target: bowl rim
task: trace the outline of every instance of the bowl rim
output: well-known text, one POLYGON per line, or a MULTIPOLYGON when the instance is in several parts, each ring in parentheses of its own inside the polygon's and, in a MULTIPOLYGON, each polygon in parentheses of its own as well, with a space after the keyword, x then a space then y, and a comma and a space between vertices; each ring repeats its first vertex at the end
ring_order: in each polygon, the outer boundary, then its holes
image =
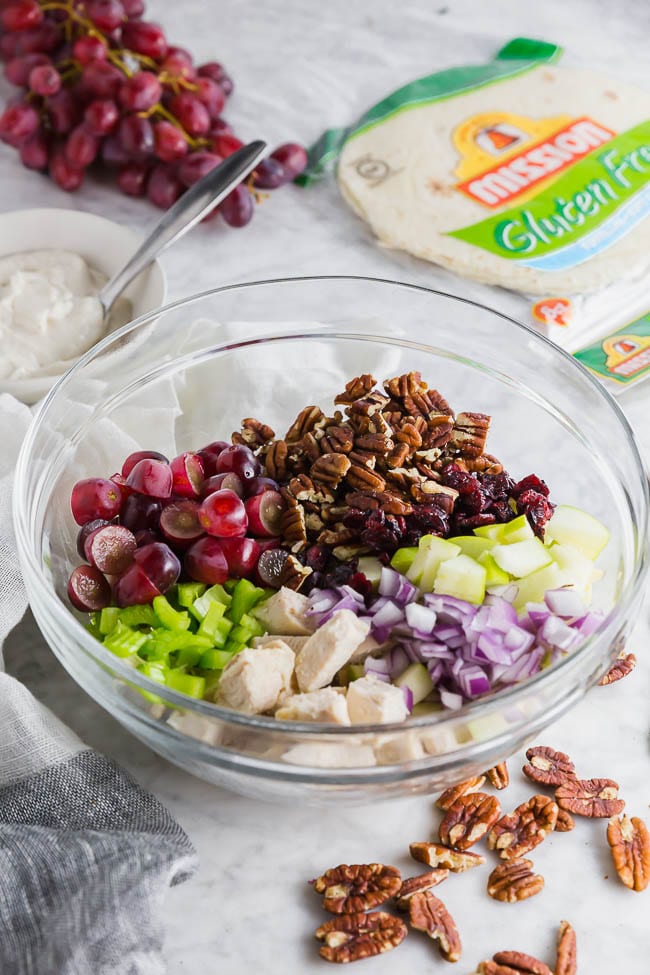
MULTIPOLYGON (((115 671, 124 682, 142 690, 161 695, 171 707, 259 731, 273 731, 289 736, 330 735, 340 739, 367 734, 382 735, 436 727, 496 706, 511 703, 522 694, 544 683, 550 675, 558 675, 589 655, 593 646, 606 632, 617 633, 631 605, 638 599, 640 586, 647 571, 650 552, 649 522, 650 512, 650 481, 630 423, 616 400, 591 372, 568 352, 525 323, 474 299, 413 283, 365 275, 326 274, 294 276, 233 283, 210 289, 177 300, 137 318, 106 336, 89 350, 59 379, 39 405, 25 437, 17 460, 12 505, 14 522, 21 562, 30 573, 30 584, 38 589, 46 605, 65 627, 73 625, 78 640, 95 663, 115 671), (480 309, 508 322, 551 350, 551 354, 568 362, 614 413, 633 453, 640 478, 643 503, 642 524, 636 526, 637 549, 632 573, 621 595, 597 629, 577 649, 550 667, 519 683, 466 703, 458 710, 447 709, 395 723, 342 726, 320 722, 283 721, 265 715, 248 715, 205 700, 192 698, 161 685, 142 674, 113 654, 94 638, 49 585, 31 548, 24 498, 30 448, 43 414, 73 376, 115 341, 168 312, 223 293, 250 290, 258 286, 327 282, 363 282, 434 295, 480 309)), ((352 333, 348 336, 367 340, 373 333, 352 333)), ((156 721, 156 727, 168 729, 167 723, 156 721)), ((144 711, 137 709, 138 718, 144 717, 144 711)), ((575 689, 568 683, 567 694, 575 689)))

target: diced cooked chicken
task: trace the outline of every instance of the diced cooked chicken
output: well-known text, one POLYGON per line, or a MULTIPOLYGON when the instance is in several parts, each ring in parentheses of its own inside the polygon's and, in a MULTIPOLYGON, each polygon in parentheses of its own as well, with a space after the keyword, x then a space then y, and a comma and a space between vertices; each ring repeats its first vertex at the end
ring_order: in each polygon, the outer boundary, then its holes
POLYGON ((387 723, 404 721, 408 715, 408 711, 402 690, 394 685, 383 682, 373 676, 367 676, 354 681, 349 685, 347 697, 348 709, 350 719, 353 724, 372 723, 387 723))
POLYGON ((410 761, 418 760, 424 757, 425 751, 416 731, 381 737, 374 746, 374 751, 378 765, 390 765, 410 761))
POLYGON ((174 711, 168 719, 167 723, 175 729, 190 737, 197 739, 208 744, 214 745, 218 743, 220 731, 218 726, 208 718, 202 716, 174 711))
POLYGON ((331 683, 338 670, 349 661, 352 655, 368 634, 370 625, 367 621, 358 619, 352 611, 343 609, 338 611, 310 637, 296 657, 296 675, 299 687, 303 693, 319 689, 331 683))
POLYGON ((314 624, 306 614, 309 607, 308 597, 284 587, 254 610, 253 614, 266 628, 271 634, 280 635, 310 636, 314 629, 314 624))
POLYGON ((275 709, 282 694, 290 689, 295 660, 294 652, 279 638, 272 643, 268 643, 265 647, 247 648, 236 654, 228 663, 224 669, 218 685, 218 703, 248 714, 256 714, 275 709))
POLYGON ((275 640, 280 639, 296 653, 300 651, 310 637, 284 634, 273 635, 268 634, 264 636, 254 638, 253 642, 253 646, 258 647, 264 647, 275 640))
POLYGON ((358 647, 350 659, 349 663, 361 663, 371 654, 378 656, 382 656, 393 645, 394 641, 387 641, 381 644, 373 637, 368 635, 358 647))
POLYGON ((320 690, 294 695, 284 700, 275 713, 275 717, 280 720, 318 722, 328 722, 343 725, 350 725, 345 695, 345 690, 341 688, 326 687, 320 690))
POLYGON ((284 753, 283 758, 284 762, 299 766, 323 768, 350 768, 367 767, 376 765, 376 759, 371 745, 340 743, 332 743, 304 743, 293 746, 284 753))

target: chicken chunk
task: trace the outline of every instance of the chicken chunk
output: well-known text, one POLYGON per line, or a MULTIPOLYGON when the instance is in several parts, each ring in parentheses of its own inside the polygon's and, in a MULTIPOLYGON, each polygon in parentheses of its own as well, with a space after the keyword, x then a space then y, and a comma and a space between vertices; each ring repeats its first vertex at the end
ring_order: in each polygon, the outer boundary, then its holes
POLYGON ((346 725, 350 724, 345 695, 345 690, 341 688, 326 687, 320 690, 307 693, 294 695, 283 701, 274 716, 281 720, 295 721, 326 722, 346 725))
POLYGON ((352 611, 344 609, 338 611, 311 636, 296 657, 296 675, 299 688, 303 693, 316 690, 330 684, 340 668, 349 661, 352 655, 368 634, 369 630, 368 621, 358 619, 352 611))
POLYGON ((294 652, 279 638, 261 648, 246 648, 235 655, 228 663, 224 669, 218 685, 218 703, 248 714, 257 714, 275 709, 282 694, 290 689, 295 660, 294 652))
POLYGON ((268 634, 261 637, 256 637, 252 642, 254 647, 265 647, 271 642, 280 639, 296 653, 300 651, 310 637, 304 636, 299 636, 284 634, 273 635, 268 634))
POLYGON ((354 681, 349 685, 347 697, 348 709, 350 719, 353 724, 369 723, 387 723, 404 721, 408 715, 408 711, 402 690, 394 685, 385 683, 373 676, 367 676, 354 681))
POLYGON ((308 597, 284 587, 276 593, 258 607, 254 609, 252 614, 262 623, 271 634, 280 635, 310 636, 314 629, 314 624, 306 614, 309 607, 308 597))

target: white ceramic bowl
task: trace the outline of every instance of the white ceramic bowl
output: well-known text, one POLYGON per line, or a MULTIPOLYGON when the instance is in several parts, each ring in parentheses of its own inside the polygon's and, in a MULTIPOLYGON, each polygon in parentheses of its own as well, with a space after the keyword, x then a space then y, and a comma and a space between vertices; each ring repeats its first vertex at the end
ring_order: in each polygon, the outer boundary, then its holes
MULTIPOLYGON (((122 267, 140 243, 141 237, 127 227, 100 216, 82 211, 53 208, 12 211, 0 215, 0 257, 27 251, 50 249, 68 250, 79 254, 95 269, 110 277, 122 267)), ((123 294, 132 304, 132 320, 163 306, 166 296, 166 279, 161 264, 157 261, 133 281, 123 294)), ((44 396, 60 377, 77 359, 73 359, 59 364, 45 375, 15 380, 0 379, 0 391, 9 393, 27 404, 35 403, 44 396)))

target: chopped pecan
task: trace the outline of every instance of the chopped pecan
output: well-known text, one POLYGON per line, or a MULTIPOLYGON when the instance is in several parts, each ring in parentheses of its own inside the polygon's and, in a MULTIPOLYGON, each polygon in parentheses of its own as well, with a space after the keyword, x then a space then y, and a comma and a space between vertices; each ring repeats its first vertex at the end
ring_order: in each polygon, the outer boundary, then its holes
POLYGON ((439 835, 441 843, 462 850, 466 850, 476 842, 485 836, 498 819, 501 813, 499 802, 495 797, 479 792, 459 796, 448 809, 439 827, 439 835))
POLYGON ((516 951, 500 951, 493 955, 494 962, 500 965, 509 967, 513 971, 522 975, 553 975, 551 969, 542 961, 522 952, 516 951))
POLYGON ((320 955, 328 961, 338 963, 348 963, 389 951, 398 946, 408 934, 407 925, 399 918, 380 910, 368 914, 359 912, 335 917, 326 922, 318 928, 315 934, 316 938, 324 943, 320 950, 320 955))
POLYGON ((502 762, 491 768, 485 773, 490 783, 495 789, 500 790, 505 789, 509 784, 509 774, 506 762, 502 762))
POLYGON ((304 508, 299 503, 294 506, 289 507, 282 513, 280 524, 282 535, 285 540, 292 545, 296 543, 306 543, 308 539, 306 529, 304 508))
POLYGON ((377 462, 377 458, 375 454, 368 451, 354 449, 348 456, 350 460, 351 464, 374 470, 377 462))
POLYGON ((618 798, 618 785, 614 780, 594 778, 585 780, 575 779, 566 781, 555 790, 555 797, 560 807, 574 814, 590 818, 607 818, 620 814, 623 810, 625 805, 624 801, 618 798))
POLYGON ((548 834, 554 830, 558 813, 558 806, 549 796, 535 795, 526 802, 521 804, 511 813, 504 816, 494 824, 488 836, 488 849, 497 850, 503 859, 516 859, 529 852, 542 842, 548 834))
POLYGON ((278 578, 279 587, 285 587, 296 591, 300 589, 306 578, 314 571, 309 567, 301 564, 294 555, 289 555, 284 562, 283 566, 278 578))
POLYGON ((483 454, 490 425, 491 417, 480 413, 470 412, 462 412, 457 415, 450 439, 450 444, 455 448, 460 450, 462 454, 471 457, 477 457, 483 454))
POLYGON ((339 561, 348 562, 355 558, 368 553, 370 551, 368 547, 363 545, 356 544, 354 545, 338 545, 333 548, 332 553, 339 561))
POLYGON ((611 819, 607 828, 607 839, 610 846, 614 863, 618 876, 624 885, 637 892, 643 891, 650 882, 650 835, 645 824, 640 818, 624 815, 619 819, 611 819))
POLYGON ((528 749, 526 754, 529 764, 523 766, 522 770, 526 776, 534 782, 546 785, 558 785, 575 778, 575 767, 568 755, 545 746, 536 746, 528 749))
POLYGON ((324 527, 324 522, 318 513, 310 511, 305 513, 305 525, 308 532, 319 533, 324 527))
POLYGON ((617 659, 608 672, 599 680, 599 685, 604 686, 616 682, 629 674, 636 667, 636 656, 632 653, 626 653, 623 651, 618 655, 617 659))
POLYGON ((458 494, 452 489, 440 484, 436 481, 431 479, 427 479, 411 485, 410 490, 411 497, 417 502, 427 504, 431 502, 432 498, 441 495, 450 495, 450 491, 454 491, 454 497, 458 494))
POLYGON ((527 859, 513 859, 494 868, 489 876, 487 884, 487 892, 493 898, 502 902, 513 903, 533 896, 542 891, 544 884, 544 878, 540 875, 534 874, 532 861, 527 859))
POLYGON ((282 440, 278 440, 271 444, 266 453, 264 459, 267 475, 277 481, 281 481, 286 479, 287 471, 287 465, 288 447, 286 442, 282 440))
POLYGON ((316 426, 324 417, 322 410, 316 406, 306 406, 299 414, 285 435, 285 439, 287 443, 295 443, 301 441, 305 435, 313 430, 316 426))
POLYGON ((394 440, 399 443, 406 445, 409 449, 407 454, 419 449, 422 445, 422 435, 414 423, 407 420, 394 435, 394 440))
POLYGON ((555 828, 555 832, 567 832, 573 830, 575 822, 570 813, 559 807, 555 828))
POLYGON ((413 371, 406 374, 383 381, 384 388, 389 395, 398 400, 410 395, 426 391, 428 387, 426 383, 422 381, 421 373, 413 371))
POLYGON ((355 491, 346 493, 345 498, 346 505, 364 511, 377 509, 381 505, 377 496, 358 491, 355 491))
POLYGON ((363 466, 353 463, 347 472, 346 477, 347 482, 350 487, 356 490, 378 492, 384 491, 386 483, 383 477, 375 471, 363 466))
POLYGON ((368 911, 382 904, 397 894, 402 885, 400 872, 397 868, 376 863, 369 864, 343 864, 328 870, 313 882, 315 892, 324 894, 323 905, 324 909, 335 914, 345 914, 368 911))
POLYGON ((383 491, 378 493, 376 497, 379 507, 387 514, 406 516, 413 512, 413 505, 406 499, 390 491, 383 491))
POLYGON ((233 434, 232 439, 233 443, 245 444, 254 449, 267 444, 274 438, 275 434, 271 427, 254 418, 245 418, 242 422, 242 428, 239 434, 233 434))
POLYGON ((426 892, 444 881, 449 876, 449 870, 445 869, 434 869, 403 881, 396 899, 398 908, 403 909, 408 909, 408 901, 414 894, 426 892))
POLYGON ((354 378, 346 384, 344 392, 336 396, 334 402, 337 404, 350 404, 357 400, 361 399, 371 392, 376 385, 376 381, 372 375, 368 374, 364 374, 354 378))
POLYGON ((349 471, 351 466, 350 460, 345 454, 331 452, 324 454, 312 464, 310 472, 312 479, 317 480, 336 488, 349 471))
POLYGON ((457 962, 461 956, 461 943, 457 928, 453 918, 442 901, 430 892, 415 893, 409 900, 408 904, 409 912, 409 923, 415 929, 425 932, 432 940, 437 941, 440 952, 445 959, 450 962, 457 962))
POLYGON ((459 851, 451 849, 443 845, 431 842, 417 842, 410 844, 409 849, 411 856, 416 860, 434 868, 446 868, 454 872, 461 872, 485 863, 485 857, 469 851, 459 851))
POLYGON ((334 530, 328 528, 323 530, 318 536, 317 541, 320 544, 333 546, 337 545, 341 545, 353 540, 356 536, 355 532, 342 525, 338 525, 334 530))
POLYGON ((423 479, 415 467, 409 468, 397 468, 387 470, 385 476, 391 483, 391 485, 395 485, 405 490, 409 489, 412 484, 417 484, 423 479))
POLYGON ((334 500, 334 494, 328 486, 320 482, 316 483, 305 473, 291 479, 289 483, 289 489, 292 495, 299 501, 309 501, 318 504, 324 503, 331 504, 334 500))
POLYGON ((323 452, 321 449, 321 443, 311 431, 304 436, 300 442, 300 446, 305 456, 312 464, 320 457, 323 452))
POLYGON ((466 469, 470 472, 493 474, 499 474, 503 472, 503 466, 500 461, 491 455, 487 454, 482 454, 476 457, 466 457, 465 460, 466 469))
POLYGON ((422 445, 427 451, 434 448, 441 449, 447 445, 451 438, 453 430, 453 424, 448 415, 441 413, 433 413, 428 417, 426 429, 422 436, 422 445))
POLYGON ((394 442, 384 434, 370 433, 368 434, 356 437, 354 447, 358 450, 367 451, 379 457, 383 457, 390 453, 394 446, 394 442))
POLYGON ((322 452, 334 452, 347 454, 353 449, 354 443, 354 432, 351 427, 344 425, 340 426, 334 425, 325 430, 320 441, 322 452))
POLYGON ((555 975, 576 975, 577 971, 577 945, 575 932, 570 923, 566 921, 562 921, 558 933, 557 956, 555 970, 555 975))
POLYGON ((485 775, 473 777, 447 789, 437 798, 436 805, 441 809, 447 811, 457 798, 466 794, 480 790, 485 781, 485 775))

